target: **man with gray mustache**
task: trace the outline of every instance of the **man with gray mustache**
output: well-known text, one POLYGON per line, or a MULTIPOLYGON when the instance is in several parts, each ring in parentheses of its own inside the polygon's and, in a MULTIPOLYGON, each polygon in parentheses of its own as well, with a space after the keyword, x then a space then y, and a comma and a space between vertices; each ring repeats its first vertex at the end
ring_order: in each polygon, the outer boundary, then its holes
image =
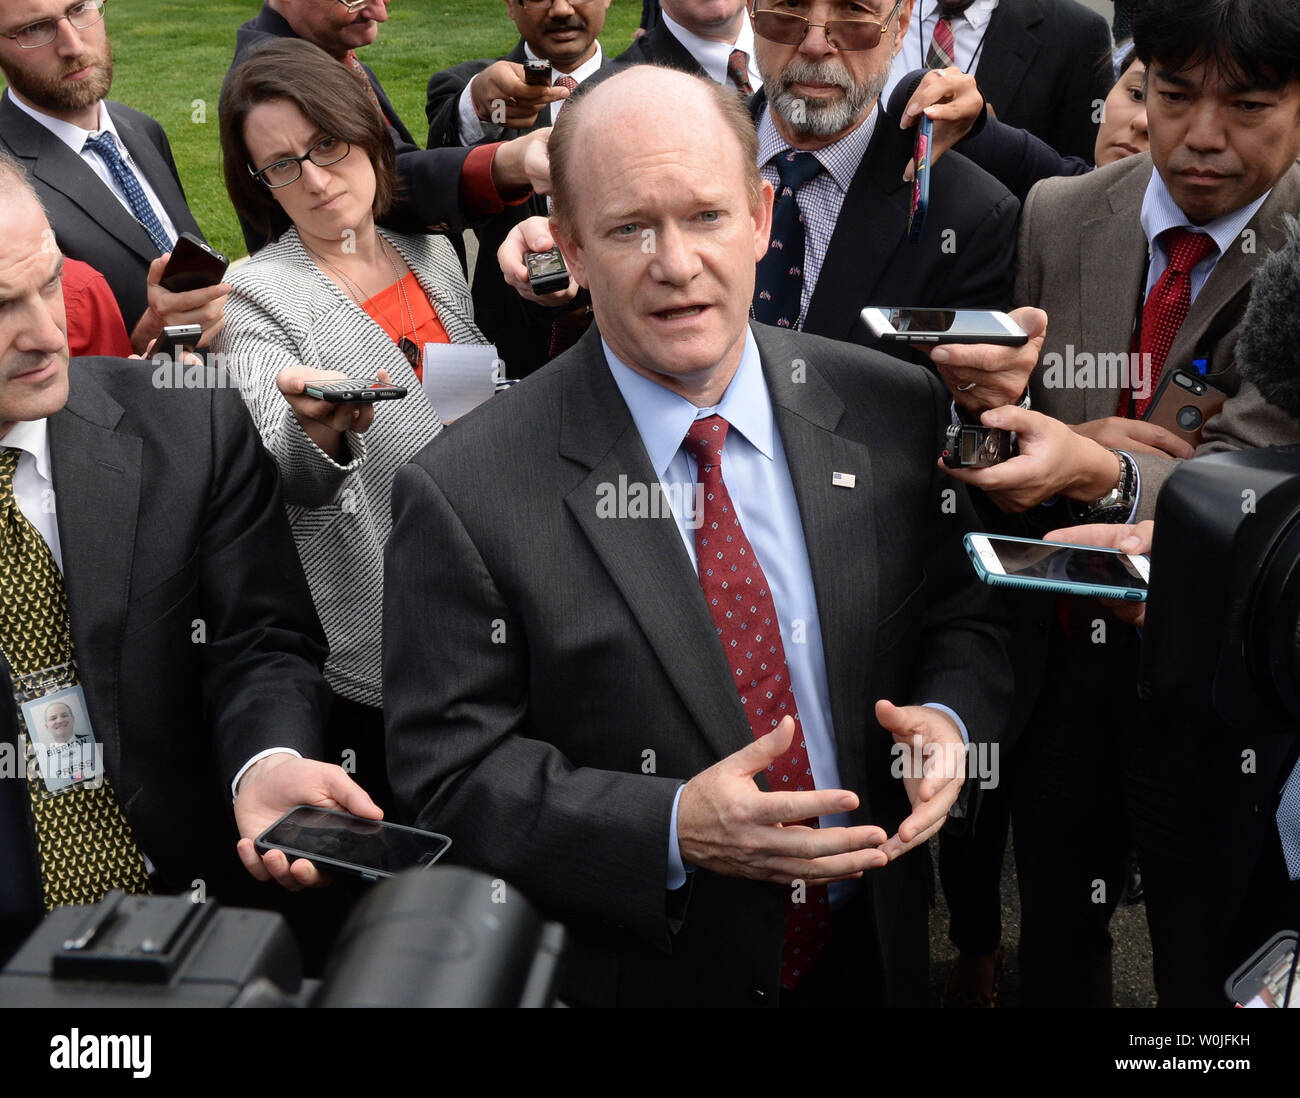
POLYGON ((763 177, 775 187, 774 234, 784 247, 771 249, 759 266, 754 305, 756 320, 870 346, 879 346, 858 315, 865 306, 1005 308, 1011 296, 1018 202, 1003 186, 965 158, 948 153, 932 167, 929 212, 920 241, 907 240, 912 188, 902 177, 915 148, 915 128, 903 130, 878 101, 912 17, 913 0, 816 0, 795 4, 755 0, 748 9, 755 36, 755 58, 765 86, 748 101, 759 132, 759 165, 763 177), (783 205, 788 238, 780 238, 783 205))

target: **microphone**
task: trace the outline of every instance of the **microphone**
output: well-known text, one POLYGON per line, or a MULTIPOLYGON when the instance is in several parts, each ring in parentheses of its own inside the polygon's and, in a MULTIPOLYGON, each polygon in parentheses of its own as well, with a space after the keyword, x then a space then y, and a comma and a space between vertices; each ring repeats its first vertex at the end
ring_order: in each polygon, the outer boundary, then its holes
POLYGON ((1283 216, 1290 237, 1284 246, 1264 259, 1253 278, 1249 301, 1241 325, 1241 332, 1236 350, 1236 362, 1240 379, 1253 383, 1265 399, 1293 418, 1300 420, 1300 307, 1300 222, 1289 213, 1283 216))

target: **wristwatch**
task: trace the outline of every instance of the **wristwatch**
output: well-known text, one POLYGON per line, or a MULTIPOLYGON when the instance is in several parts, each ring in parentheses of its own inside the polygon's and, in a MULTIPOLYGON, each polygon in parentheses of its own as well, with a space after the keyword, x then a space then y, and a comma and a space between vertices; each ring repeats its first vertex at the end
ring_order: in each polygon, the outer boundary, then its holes
POLYGON ((1107 493, 1090 504, 1083 505, 1071 500, 1071 507, 1076 521, 1090 523, 1122 523, 1128 521, 1136 501, 1138 478, 1136 463, 1126 452, 1110 449, 1120 460, 1120 473, 1116 485, 1107 493))

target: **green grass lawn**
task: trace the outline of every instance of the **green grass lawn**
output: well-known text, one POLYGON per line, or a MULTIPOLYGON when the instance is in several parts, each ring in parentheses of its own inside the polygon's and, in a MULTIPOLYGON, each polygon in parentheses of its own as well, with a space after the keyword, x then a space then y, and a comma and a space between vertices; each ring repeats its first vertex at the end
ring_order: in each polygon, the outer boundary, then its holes
MULTIPOLYGON (((111 96, 156 118, 168 134, 191 209, 210 242, 233 259, 246 251, 221 178, 217 106, 220 86, 232 56, 236 27, 257 14, 261 0, 110 0, 105 13, 114 50, 115 72, 111 96)), ((425 136, 424 91, 429 75, 464 59, 499 55, 510 50, 518 38, 503 0, 393 0, 377 41, 359 54, 376 72, 406 124, 419 142, 425 136)), ((608 54, 617 54, 628 45, 641 18, 638 0, 612 0, 601 41, 608 54)))

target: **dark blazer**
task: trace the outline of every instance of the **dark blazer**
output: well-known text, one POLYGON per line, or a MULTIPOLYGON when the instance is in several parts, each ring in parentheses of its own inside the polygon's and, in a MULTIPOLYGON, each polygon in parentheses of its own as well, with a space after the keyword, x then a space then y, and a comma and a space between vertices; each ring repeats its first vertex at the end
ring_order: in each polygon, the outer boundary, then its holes
MULTIPOLYGON (((393 530, 386 553, 385 696, 390 774, 402 809, 412 819, 452 835, 454 857, 499 875, 568 924, 573 933, 564 996, 574 1004, 776 1005, 785 888, 696 871, 683 895, 665 893, 669 820, 678 785, 753 740, 696 576, 672 518, 599 518, 601 486, 657 480, 592 328, 573 350, 447 430, 397 475, 393 530)), ((860 348, 757 325, 753 326, 803 522, 818 606, 841 780, 862 797, 853 823, 876 823, 892 833, 910 810, 901 782, 890 776, 892 739, 874 721, 875 700, 941 701, 962 715, 974 740, 997 738, 1010 676, 990 594, 975 581, 960 540, 972 516, 961 490, 945 508, 940 492, 954 486, 935 466, 935 442, 949 418, 947 395, 931 373, 860 348), (856 475, 853 491, 832 486, 835 471, 856 475), (804 362, 807 374, 792 380, 790 362, 804 362)), ((929 858, 914 852, 865 877, 889 1002, 925 1004, 929 858)))
POLYGON ((1032 132, 1065 156, 1076 156, 1092 164, 1098 124, 1093 118, 1099 103, 1105 100, 1114 82, 1109 56, 1111 38, 1106 19, 1074 0, 1000 0, 990 19, 975 75, 979 88, 1002 122, 1032 132))
MULTIPOLYGON (((326 646, 285 517, 275 469, 235 389, 155 389, 152 366, 118 359, 73 359, 67 405, 49 420, 50 452, 72 633, 90 718, 104 749, 107 774, 141 848, 157 868, 157 890, 187 890, 201 877, 210 896, 242 890, 248 877, 236 858, 229 782, 251 756, 276 745, 316 757, 329 693, 320 672, 326 646)), ((39 884, 33 896, 35 850, 22 804, 27 795, 21 782, 0 781, 0 845, 19 858, 20 872, 0 878, 1 908, 10 913, 40 901, 39 884)), ((5 662, 0 661, 5 690, 0 706, 0 742, 13 744, 18 728, 5 662)))
MULTIPOLYGON (((548 215, 545 197, 534 195, 522 204, 511 206, 475 227, 479 250, 472 286, 475 321, 484 334, 495 345, 510 377, 519 378, 529 375, 549 360, 552 326, 565 309, 545 307, 524 299, 507 283, 496 260, 496 252, 514 226, 529 217, 548 215)), ((526 57, 523 39, 504 57, 470 60, 433 74, 427 85, 426 112, 430 125, 428 147, 458 147, 461 141, 458 110, 461 94, 472 79, 495 61, 504 60, 522 64, 526 57)), ((546 111, 527 129, 504 128, 502 139, 509 140, 548 126, 546 111)), ((582 86, 615 69, 614 62, 604 54, 600 68, 582 86)))
POLYGON ((620 65, 643 64, 656 64, 674 68, 701 76, 708 75, 696 59, 682 43, 671 33, 666 24, 660 21, 644 35, 634 40, 630 46, 614 60, 620 65))
MULTIPOLYGON (((1010 303, 1014 272, 1015 235, 1019 203, 1006 188, 959 154, 947 153, 932 169, 929 213, 921 240, 915 245, 907 240, 911 188, 901 177, 914 149, 914 131, 902 131, 895 120, 883 112, 877 117, 874 133, 845 199, 805 318, 804 331, 884 350, 859 317, 866 306, 1004 308, 1010 303)), ((762 89, 748 100, 757 121, 766 102, 762 89)))
MULTIPOLYGON (((49 131, 13 104, 7 94, 0 96, 0 144, 22 162, 46 210, 60 248, 67 256, 87 262, 103 274, 117 300, 128 333, 133 329, 147 308, 146 280, 149 266, 160 253, 148 234, 83 159, 49 131)), ((166 135, 157 121, 116 101, 107 100, 106 107, 137 168, 146 176, 178 231, 203 236, 189 210, 166 135)))
MULTIPOLYGON (((460 175, 468 149, 421 150, 415 143, 373 71, 362 64, 390 128, 397 156, 397 173, 405 185, 393 209, 380 221, 383 225, 403 232, 438 231, 458 234, 468 223, 462 212, 460 194, 460 175)), ((264 3, 258 15, 238 28, 234 55, 222 87, 221 97, 224 98, 231 71, 259 46, 279 38, 299 37, 284 18, 264 3)), ((241 223, 250 253, 267 243, 241 223)))

